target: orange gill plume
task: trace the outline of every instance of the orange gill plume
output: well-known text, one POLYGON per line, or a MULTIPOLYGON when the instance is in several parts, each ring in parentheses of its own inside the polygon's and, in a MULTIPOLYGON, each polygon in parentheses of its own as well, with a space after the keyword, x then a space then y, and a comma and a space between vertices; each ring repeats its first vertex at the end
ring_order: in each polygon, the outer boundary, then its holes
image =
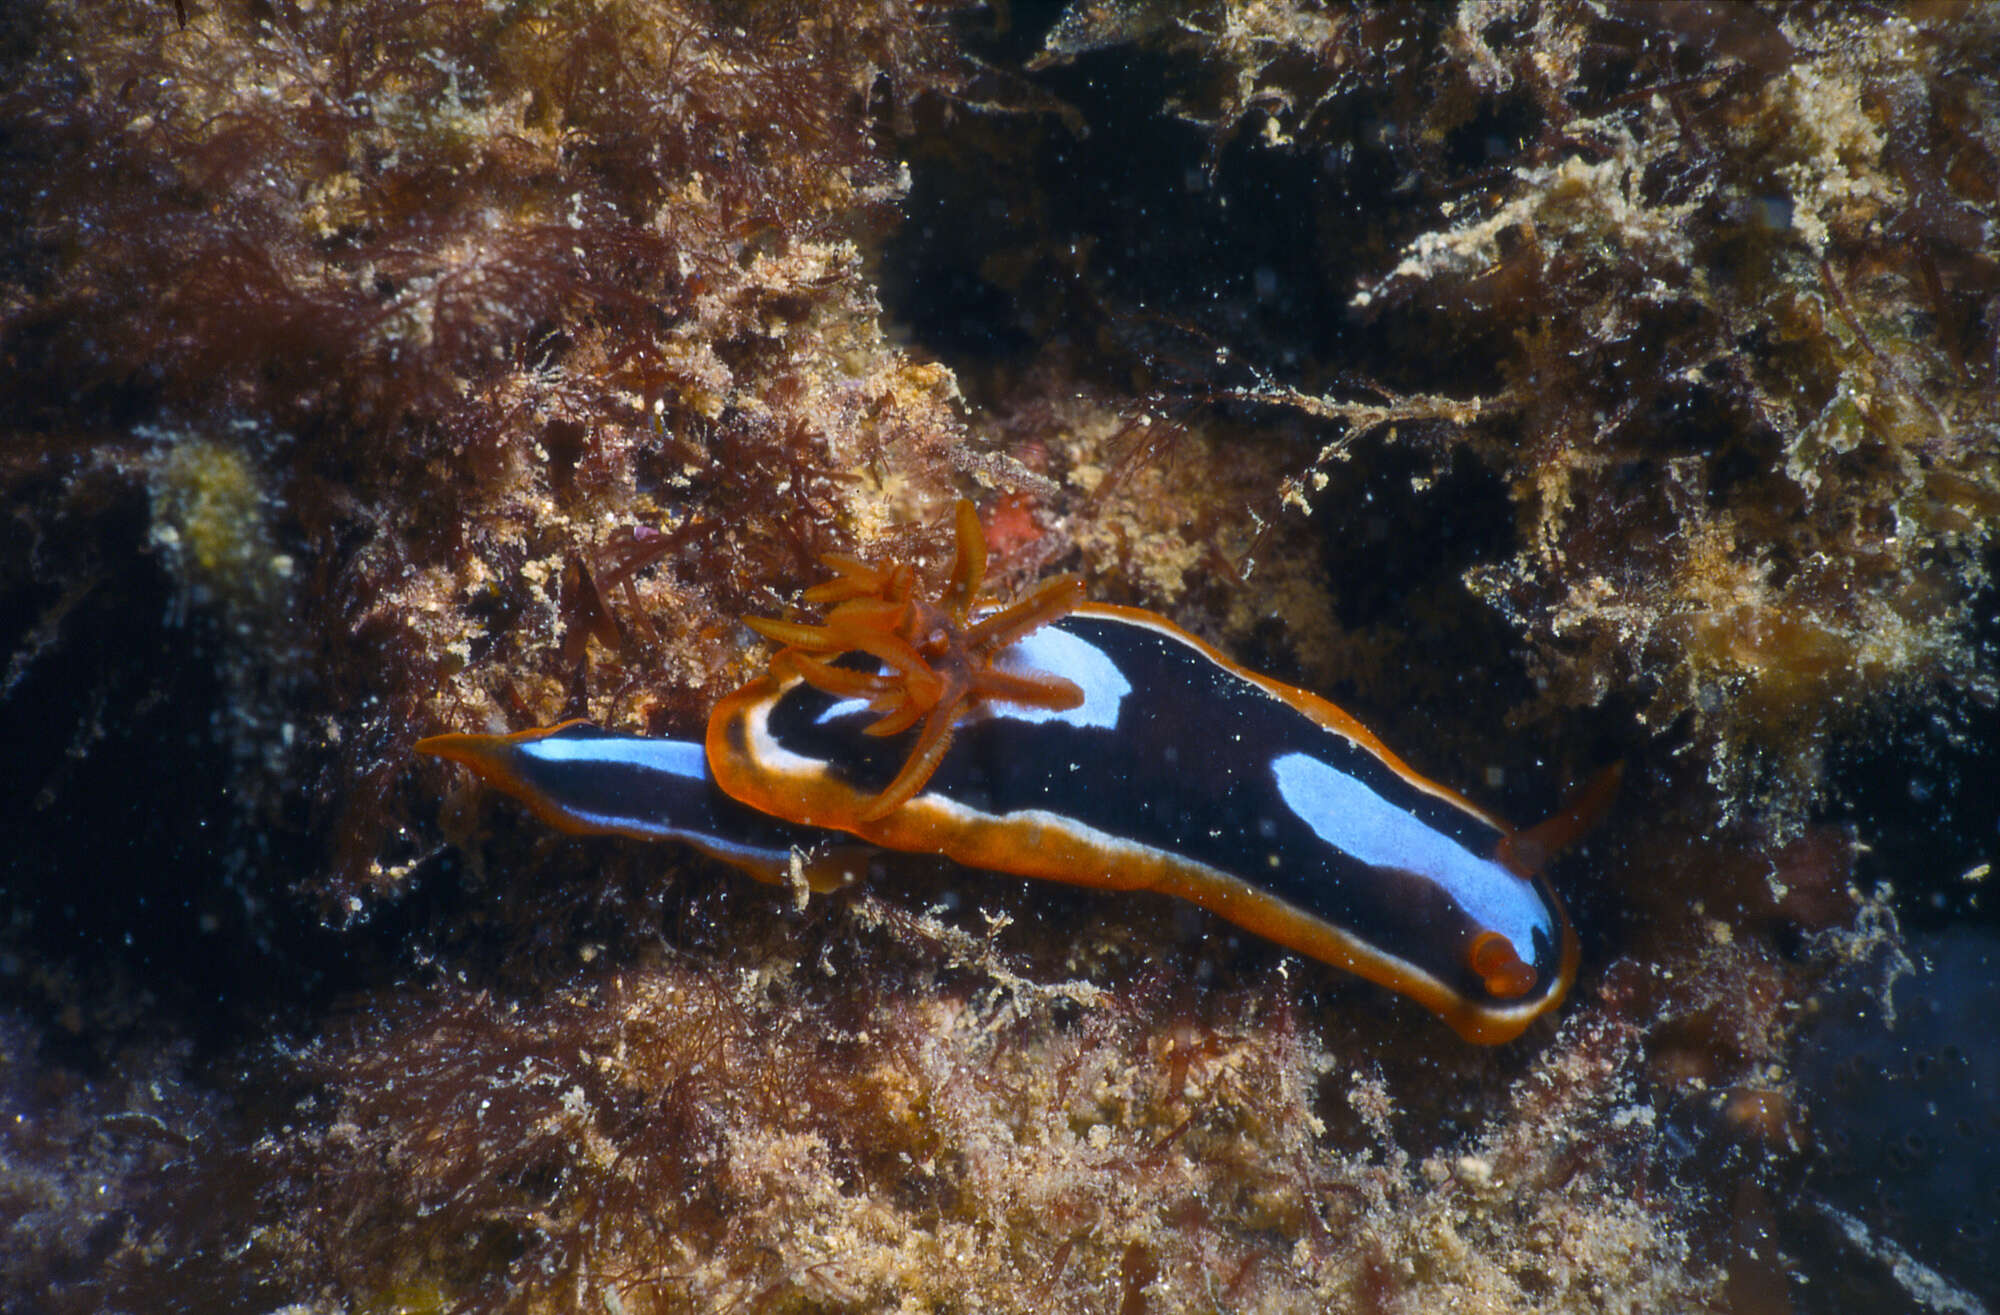
POLYGON ((820 558, 835 577, 802 593, 805 604, 832 605, 819 626, 766 618, 744 618, 751 630, 782 646, 769 662, 770 676, 779 683, 794 676, 835 697, 863 699, 878 717, 864 732, 877 738, 898 734, 922 724, 903 769, 858 816, 863 822, 883 819, 922 789, 949 748, 958 720, 988 700, 1064 711, 1082 704, 1083 690, 1061 677, 1003 672, 993 666, 997 657, 1019 639, 1074 610, 1083 599, 1081 582, 1072 574, 1052 577, 1009 606, 980 616, 987 559, 985 537, 972 502, 960 499, 956 513, 956 560, 949 580, 936 603, 918 597, 916 572, 907 564, 870 565, 847 555, 829 554, 820 558), (832 660, 846 653, 865 653, 881 665, 874 673, 838 665, 832 660))

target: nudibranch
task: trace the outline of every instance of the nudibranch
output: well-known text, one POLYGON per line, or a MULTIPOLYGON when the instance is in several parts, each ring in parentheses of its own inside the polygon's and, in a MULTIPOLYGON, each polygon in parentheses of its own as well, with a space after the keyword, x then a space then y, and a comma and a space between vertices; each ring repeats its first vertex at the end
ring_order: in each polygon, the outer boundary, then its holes
POLYGON ((1615 768, 1547 822, 1520 832, 1414 770, 1344 711, 1318 696, 1250 671, 1162 617, 1134 608, 1085 602, 1074 579, 1058 576, 1004 609, 979 595, 986 557, 976 514, 960 504, 956 569, 938 604, 919 599, 913 570, 829 557, 835 576, 803 599, 833 605, 821 625, 755 619, 752 628, 782 645, 765 673, 714 707, 703 744, 609 733, 581 722, 505 735, 440 735, 419 742, 419 751, 459 761, 564 830, 679 839, 768 881, 796 875, 827 889, 863 870, 868 847, 945 856, 969 867, 1094 887, 1175 894, 1262 937, 1415 998, 1469 1041, 1505 1042, 1560 1003, 1577 974, 1578 939, 1539 869, 1549 854, 1575 838, 1610 801, 1615 768))

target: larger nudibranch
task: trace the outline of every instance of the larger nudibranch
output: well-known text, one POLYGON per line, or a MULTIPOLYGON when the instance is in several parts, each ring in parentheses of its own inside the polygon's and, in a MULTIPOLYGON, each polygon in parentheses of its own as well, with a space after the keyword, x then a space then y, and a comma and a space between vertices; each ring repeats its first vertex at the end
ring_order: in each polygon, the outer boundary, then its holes
POLYGON ((794 852, 817 885, 853 870, 851 853, 814 842, 834 830, 883 848, 943 855, 970 866, 1082 885, 1177 894, 1261 936, 1414 997, 1471 1041, 1504 1042, 1561 1001, 1577 972, 1578 941, 1538 868, 1606 806, 1616 773, 1606 773, 1575 806, 1523 833, 1412 770, 1348 714, 1317 696, 1246 670, 1164 618, 1132 608, 1081 603, 1073 579, 1058 577, 1004 610, 981 604, 985 552, 976 516, 960 504, 957 565, 939 605, 917 599, 913 571, 830 557, 836 577, 804 598, 833 605, 822 626, 755 620, 752 628, 783 645, 764 676, 723 699, 711 714, 703 754, 684 742, 613 735, 580 724, 503 736, 438 736, 417 748, 460 761, 567 829, 683 838, 766 879, 780 878, 794 852))

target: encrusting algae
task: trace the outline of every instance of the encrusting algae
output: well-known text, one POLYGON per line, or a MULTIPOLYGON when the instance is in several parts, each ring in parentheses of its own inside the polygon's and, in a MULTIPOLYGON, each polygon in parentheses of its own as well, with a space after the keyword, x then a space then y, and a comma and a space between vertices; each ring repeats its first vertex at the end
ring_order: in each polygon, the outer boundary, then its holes
POLYGON ((1893 1211, 1957 1158, 1835 1145, 1884 1110, 1934 1105, 1910 1135, 1950 1139, 1994 1043, 1953 1023, 1990 986, 1992 818, 1973 798, 1997 766, 1991 536, 2000 516, 1998 8, 1537 3, 936 4, 102 5, 42 0, 0 16, 0 390, 8 907, 0 958, 0 1310, 856 1311, 1812 1311, 1973 1309, 2000 1301, 1995 1250, 1933 1247, 1893 1211), (929 590, 946 577, 957 498, 976 501, 1003 593, 1074 571, 1093 598, 1159 610, 1245 664, 1330 696, 1497 814, 1538 817, 1601 765, 1626 764, 1618 808, 1552 875, 1584 945, 1572 1000, 1504 1049, 1464 1047, 1421 1011, 1157 898, 1065 889, 898 859, 835 895, 774 891, 668 847, 556 836, 410 753, 419 736, 590 719, 617 731, 686 737, 770 656, 739 620, 784 614, 830 553, 913 562, 929 590), (1942 1067, 1852 1077, 1907 1036, 1942 1067))

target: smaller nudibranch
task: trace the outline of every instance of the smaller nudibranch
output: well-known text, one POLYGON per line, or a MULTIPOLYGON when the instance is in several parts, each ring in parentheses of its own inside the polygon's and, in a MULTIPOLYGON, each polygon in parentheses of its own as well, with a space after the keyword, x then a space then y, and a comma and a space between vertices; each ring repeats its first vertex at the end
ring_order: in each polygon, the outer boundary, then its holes
POLYGON ((566 829, 681 839, 770 881, 801 870, 816 887, 835 886, 858 868, 855 850, 827 844, 829 831, 887 849, 941 855, 968 866, 1079 885, 1175 894, 1267 939, 1406 994, 1471 1041, 1505 1042, 1562 1001, 1578 970, 1578 941, 1539 868, 1608 806, 1617 771, 1605 772, 1569 809, 1522 833, 1413 770, 1349 715, 1320 697, 1247 670, 1164 618, 1137 609, 1081 602, 1075 581, 1059 576, 1005 609, 980 600, 985 555, 976 515, 960 504, 958 562, 939 606, 916 598, 914 572, 829 558, 837 577, 804 597, 833 605, 822 626, 755 620, 752 628, 783 645, 765 675, 722 699, 710 716, 704 745, 610 734, 578 723, 504 736, 448 735, 421 741, 418 750, 455 759, 566 829))

